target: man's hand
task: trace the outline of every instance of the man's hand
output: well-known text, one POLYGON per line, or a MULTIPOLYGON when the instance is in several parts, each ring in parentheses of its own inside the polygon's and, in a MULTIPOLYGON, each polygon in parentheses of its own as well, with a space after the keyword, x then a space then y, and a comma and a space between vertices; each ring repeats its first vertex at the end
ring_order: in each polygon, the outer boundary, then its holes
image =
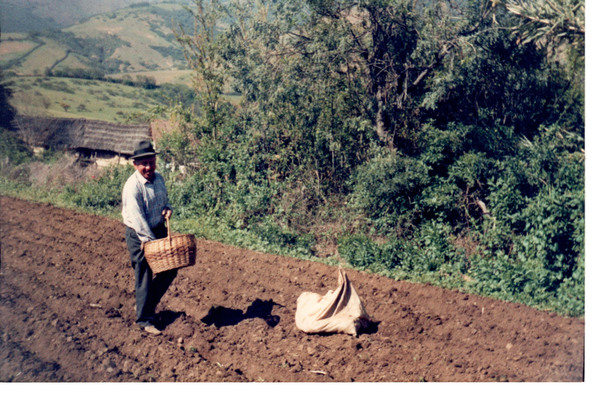
POLYGON ((162 215, 165 220, 166 220, 170 219, 172 214, 172 210, 167 208, 166 208, 162 210, 162 215))

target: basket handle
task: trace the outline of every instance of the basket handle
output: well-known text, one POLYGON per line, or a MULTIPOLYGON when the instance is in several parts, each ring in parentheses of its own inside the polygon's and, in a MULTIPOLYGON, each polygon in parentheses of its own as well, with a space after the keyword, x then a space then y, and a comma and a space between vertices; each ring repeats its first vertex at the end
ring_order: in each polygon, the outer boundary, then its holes
POLYGON ((170 226, 169 219, 168 217, 166 218, 167 228, 169 244, 171 247, 171 237, 170 226))

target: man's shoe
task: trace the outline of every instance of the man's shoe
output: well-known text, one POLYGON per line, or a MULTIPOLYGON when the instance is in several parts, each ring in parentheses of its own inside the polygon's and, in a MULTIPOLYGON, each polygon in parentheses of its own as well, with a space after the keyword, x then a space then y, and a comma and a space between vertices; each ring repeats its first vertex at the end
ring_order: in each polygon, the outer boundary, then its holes
POLYGON ((144 331, 145 331, 153 335, 160 335, 162 332, 153 325, 148 325, 143 327, 144 331))

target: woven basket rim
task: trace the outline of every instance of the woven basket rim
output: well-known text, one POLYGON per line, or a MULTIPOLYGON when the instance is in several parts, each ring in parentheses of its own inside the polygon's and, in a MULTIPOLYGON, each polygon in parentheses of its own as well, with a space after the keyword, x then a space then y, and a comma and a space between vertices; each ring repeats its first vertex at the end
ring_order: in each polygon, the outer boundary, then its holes
POLYGON ((183 238, 181 237, 188 238, 194 238, 195 240, 195 236, 192 234, 174 234, 163 238, 157 239, 152 240, 145 243, 144 244, 144 248, 148 245, 152 245, 160 243, 164 243, 164 241, 169 239, 169 236, 171 239, 178 238, 183 238))

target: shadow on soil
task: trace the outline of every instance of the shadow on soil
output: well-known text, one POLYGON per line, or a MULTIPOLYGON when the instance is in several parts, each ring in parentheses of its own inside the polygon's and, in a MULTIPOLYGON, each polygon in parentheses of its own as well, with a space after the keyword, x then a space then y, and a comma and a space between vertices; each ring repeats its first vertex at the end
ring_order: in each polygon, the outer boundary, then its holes
POLYGON ((163 330, 177 319, 186 314, 183 312, 177 312, 166 310, 168 311, 162 311, 157 314, 158 320, 158 322, 156 326, 158 329, 163 330))
POLYGON ((225 326, 231 326, 236 325, 245 319, 258 318, 262 319, 271 327, 275 327, 280 321, 280 317, 276 315, 272 315, 272 310, 274 306, 282 306, 270 300, 266 301, 257 298, 247 309, 245 313, 238 309, 233 309, 221 306, 211 307, 207 315, 200 320, 207 325, 214 325, 218 328, 225 326))
POLYGON ((378 329, 378 327, 381 321, 370 321, 366 326, 366 327, 359 331, 359 334, 373 334, 377 333, 378 329))

